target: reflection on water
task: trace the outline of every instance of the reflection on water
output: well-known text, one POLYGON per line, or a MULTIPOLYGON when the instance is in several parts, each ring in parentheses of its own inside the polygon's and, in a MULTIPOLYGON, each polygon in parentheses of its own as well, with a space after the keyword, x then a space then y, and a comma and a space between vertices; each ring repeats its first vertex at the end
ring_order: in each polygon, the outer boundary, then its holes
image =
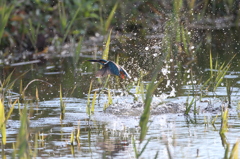
MULTIPOLYGON (((101 158, 107 157, 122 158, 134 158, 134 154, 132 142, 132 137, 137 139, 139 136, 138 117, 117 116, 98 111, 89 119, 83 109, 85 109, 85 104, 84 100, 72 98, 66 100, 66 112, 65 119, 61 121, 59 117, 60 111, 58 99, 40 102, 37 108, 34 106, 30 119, 30 126, 31 128, 30 139, 34 141, 35 132, 39 135, 37 150, 39 157, 50 157, 63 158, 67 157, 74 158, 84 157, 101 158), (80 129, 80 134, 79 138, 75 138, 73 146, 70 142, 71 132, 77 133, 80 129)), ((161 115, 152 116, 150 120, 151 124, 146 138, 151 140, 142 156, 145 158, 153 158, 157 151, 159 151, 159 158, 168 158, 167 146, 169 148, 173 158, 194 158, 198 156, 200 158, 222 158, 224 151, 219 133, 221 122, 219 116, 213 126, 210 122, 215 118, 216 114, 202 114, 195 116, 185 116, 182 114, 165 114, 161 115)), ((232 145, 236 142, 239 137, 239 119, 236 113, 231 111, 229 121, 229 130, 227 134, 227 140, 232 145)), ((8 120, 8 141, 4 151, 7 156, 11 156, 12 143, 15 142, 15 138, 20 124, 17 120, 8 120)))
MULTIPOLYGON (((83 157, 90 158, 134 158, 135 156, 132 141, 134 137, 138 143, 139 131, 139 120, 140 114, 135 114, 135 116, 128 116, 108 114, 103 111, 103 107, 108 99, 107 92, 103 91, 95 106, 95 113, 90 117, 86 114, 87 94, 91 80, 93 80, 93 91, 90 97, 92 100, 94 91, 99 91, 99 88, 103 86, 106 79, 102 79, 102 83, 95 79, 92 73, 99 69, 99 65, 92 65, 85 61, 90 56, 81 56, 80 60, 81 68, 75 68, 73 57, 57 58, 50 59, 41 63, 37 61, 13 64, 15 70, 13 79, 20 76, 24 72, 29 71, 22 79, 23 88, 32 80, 39 79, 52 83, 52 87, 43 82, 33 82, 26 90, 25 95, 29 101, 28 105, 30 125, 30 147, 37 150, 37 157, 66 158, 78 158, 83 157), (64 120, 60 120, 61 109, 59 96, 60 84, 61 84, 66 105, 66 111, 64 120), (35 101, 36 87, 41 101, 35 101), (71 144, 71 134, 74 134, 74 142, 71 144)), ((155 154, 159 152, 158 158, 168 158, 169 153, 175 158, 223 158, 225 150, 223 146, 219 131, 221 124, 219 112, 207 113, 203 111, 196 115, 184 116, 183 113, 173 114, 156 115, 152 116, 148 133, 146 139, 151 139, 142 156, 144 158, 154 158, 155 154), (211 124, 213 119, 219 114, 214 125, 211 124)), ((211 42, 212 45, 207 44, 202 50, 202 53, 198 55, 197 64, 193 63, 193 68, 186 65, 181 69, 169 69, 178 67, 163 61, 163 69, 159 71, 159 75, 165 73, 164 80, 155 93, 153 102, 166 102, 185 103, 195 97, 199 99, 197 103, 198 107, 214 106, 219 107, 227 100, 227 94, 226 83, 222 83, 215 91, 207 91, 199 89, 209 77, 210 73, 208 55, 207 50, 209 46, 217 45, 212 51, 214 59, 220 59, 219 63, 227 62, 232 58, 228 56, 239 52, 239 43, 232 44, 233 41, 226 41, 220 48, 219 39, 215 36, 216 43, 211 42), (190 79, 191 71, 194 72, 194 80, 190 79), (226 53, 220 54, 222 47, 226 53), (175 97, 171 96, 174 93, 175 97)), ((112 93, 113 102, 116 106, 133 105, 138 102, 142 102, 142 95, 137 93, 137 84, 140 72, 148 75, 143 77, 142 86, 145 88, 151 76, 151 72, 159 59, 155 57, 156 50, 159 51, 152 42, 147 48, 141 44, 135 48, 131 48, 132 57, 120 62, 122 66, 133 76, 133 80, 121 81, 117 78, 111 77, 109 83, 109 87, 112 93)), ((239 106, 239 77, 240 67, 233 67, 238 65, 239 61, 238 54, 232 62, 232 67, 223 78, 231 80, 231 97, 233 109, 230 111, 229 124, 229 131, 226 133, 227 139, 231 146, 236 142, 239 137, 239 117, 235 108, 239 106)), ((16 137, 20 126, 19 117, 19 110, 23 106, 15 106, 13 113, 7 124, 7 143, 5 146, 1 145, 2 157, 6 156, 11 157, 13 150, 13 145, 16 141, 16 137)), ((12 100, 20 96, 19 91, 19 83, 6 96, 7 100, 12 100)), ((5 74, 9 74, 13 68, 4 68, 5 74)), ((189 59, 184 59, 187 63, 189 59)), ((148 141, 144 141, 142 146, 148 141)))

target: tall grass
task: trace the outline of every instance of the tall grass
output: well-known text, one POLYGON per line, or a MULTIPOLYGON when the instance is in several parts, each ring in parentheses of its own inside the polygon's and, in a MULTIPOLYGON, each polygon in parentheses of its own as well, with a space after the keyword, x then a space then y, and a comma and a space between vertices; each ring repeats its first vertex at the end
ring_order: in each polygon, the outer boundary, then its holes
POLYGON ((18 158, 22 159, 27 158, 31 158, 31 152, 29 142, 29 123, 27 111, 27 107, 25 104, 21 114, 20 119, 20 123, 21 123, 18 134, 17 141, 16 146, 17 144, 17 150, 18 158))
POLYGON ((0 124, 2 139, 2 144, 5 145, 6 143, 6 130, 5 117, 5 113, 4 106, 1 98, 0 100, 0 124))
POLYGON ((5 29, 7 25, 9 19, 12 12, 15 7, 14 5, 10 4, 10 5, 5 2, 7 1, 3 0, 0 0, 0 43, 1 45, 1 41, 4 34, 5 29))
POLYGON ((63 99, 62 94, 62 88, 60 84, 60 92, 59 90, 60 96, 60 108, 61 110, 60 119, 63 120, 65 116, 65 110, 66 104, 63 99))
POLYGON ((94 114, 96 100, 97 94, 97 92, 95 91, 92 99, 92 103, 90 103, 90 98, 91 94, 92 86, 93 81, 91 81, 89 88, 87 101, 86 112, 89 116, 90 118, 91 114, 94 114))
MULTIPOLYGON (((159 70, 161 68, 161 64, 158 64, 153 74, 152 79, 147 88, 147 90, 144 102, 144 109, 142 114, 140 118, 139 124, 140 128, 140 133, 139 140, 140 142, 139 147, 144 140, 146 136, 148 129, 148 124, 150 116, 151 102, 152 102, 153 94, 156 89, 158 86, 163 80, 163 78, 157 79, 159 70)), ((140 158, 140 157, 143 153, 145 150, 151 139, 150 137, 144 145, 143 148, 139 151, 136 145, 135 140, 133 137, 132 139, 135 155, 136 158, 140 158)), ((158 155, 158 151, 155 156, 156 158, 158 155)))
MULTIPOLYGON (((206 88, 204 89, 207 91, 209 90, 215 92, 218 87, 223 81, 225 76, 229 70, 233 59, 235 58, 236 54, 230 59, 228 63, 224 63, 220 65, 218 60, 217 59, 214 66, 213 63, 212 53, 210 51, 210 74, 208 80, 203 83, 202 89, 206 88)), ((230 90, 228 90, 228 95, 229 97, 230 90)), ((228 85, 227 83, 227 87, 229 87, 228 85)))
POLYGON ((105 44, 105 48, 102 55, 102 59, 108 60, 109 53, 109 49, 111 40, 111 34, 112 30, 110 30, 105 44))
POLYGON ((39 33, 39 29, 41 24, 39 23, 37 24, 37 28, 34 27, 32 23, 32 20, 30 19, 28 20, 29 26, 29 31, 27 32, 28 34, 28 36, 31 42, 33 47, 34 47, 35 52, 39 51, 38 50, 37 46, 36 48, 37 41, 37 37, 39 33))
POLYGON ((118 6, 119 1, 117 1, 113 7, 107 19, 106 20, 104 28, 104 31, 108 31, 109 28, 112 20, 114 16, 116 10, 118 6))

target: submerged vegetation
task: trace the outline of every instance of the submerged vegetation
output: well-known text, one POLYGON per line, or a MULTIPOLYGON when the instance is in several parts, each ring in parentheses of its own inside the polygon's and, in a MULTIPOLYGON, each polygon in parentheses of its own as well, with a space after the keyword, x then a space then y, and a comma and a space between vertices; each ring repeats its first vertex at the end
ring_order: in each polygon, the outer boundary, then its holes
MULTIPOLYGON (((219 98, 221 104, 214 113, 218 113, 210 122, 216 132, 217 129, 225 151, 224 158, 238 158, 238 147, 239 141, 237 140, 230 151, 230 142, 227 138, 229 128, 229 110, 236 109, 232 98, 233 90, 233 85, 237 83, 226 75, 238 74, 239 70, 233 66, 239 62, 235 60, 240 49, 238 32, 239 34, 240 2, 235 0, 204 1, 184 0, 114 1, 92 0, 46 1, 38 0, 12 1, 0 0, 0 67, 1 72, 0 83, 0 118, 2 158, 6 157, 4 153, 6 147, 12 150, 11 158, 38 158, 38 152, 53 140, 51 135, 54 127, 58 127, 57 136, 62 143, 58 147, 70 147, 72 156, 75 157, 75 146, 79 150, 82 145, 88 147, 92 158, 93 157, 92 142, 99 139, 94 136, 102 136, 103 141, 94 145, 112 153, 118 152, 128 145, 117 141, 113 144, 107 141, 112 137, 131 143, 135 158, 142 157, 155 137, 148 135, 152 122, 151 113, 154 108, 152 104, 155 98, 160 99, 155 105, 164 107, 165 99, 177 96, 187 95, 184 104, 185 108, 181 115, 186 116, 187 129, 193 125, 205 125, 196 121, 201 110, 210 110, 214 105, 213 99, 219 98), (123 131, 108 132, 110 128, 106 128, 107 124, 98 125, 96 117, 99 112, 103 114, 112 106, 122 102, 122 97, 131 99, 131 103, 124 103, 123 106, 133 104, 130 109, 141 107, 141 113, 138 114, 139 120, 133 131, 123 126, 123 131), (97 79, 89 73, 97 70, 84 61, 93 58, 111 59, 125 66, 134 78, 125 80, 110 76, 102 79, 97 79), (8 141, 8 120, 18 120, 18 134, 14 141, 8 141), (31 121, 38 120, 44 120, 47 116, 42 112, 49 112, 50 126, 31 129, 31 121), (84 99, 73 106, 75 112, 80 109, 85 113, 78 113, 77 117, 78 123, 68 113, 68 105, 72 104, 78 99, 84 99), (37 107, 47 101, 46 97, 55 99, 56 107, 51 106, 45 110, 37 107), (227 37, 226 30, 231 33, 232 38, 219 46, 219 42, 227 37), (206 108, 199 108, 198 104, 207 99, 208 104, 206 108), (219 95, 218 87, 224 87, 227 95, 219 95), (65 133, 64 128, 67 124, 71 128, 70 133, 65 133), (18 70, 18 66, 27 66, 22 70, 18 70), (52 81, 54 87, 50 91, 49 86, 52 81), (58 122, 52 124, 56 116, 58 116, 58 122), (182 93, 183 87, 191 87, 182 93), (215 32, 219 32, 220 38, 215 36, 215 32), (82 141, 83 136, 87 137, 87 141, 82 141), (42 85, 38 85, 35 81, 40 81, 42 85), (233 38, 236 44, 231 44, 233 38), (44 70, 38 69, 44 65, 44 70), (215 125, 220 125, 219 131, 215 125), (62 67, 65 62, 67 68, 62 67), (193 113, 194 119, 190 119, 193 113), (57 62, 53 63, 56 57, 57 62)), ((170 147, 176 145, 164 136, 160 136, 159 141, 164 143, 168 157, 173 158, 170 147)), ((161 151, 157 150, 153 158, 159 158, 161 151)), ((177 136, 174 131, 171 140, 177 140, 177 136)), ((109 154, 101 152, 104 159, 109 154)), ((208 125, 207 119, 203 122, 208 125)))

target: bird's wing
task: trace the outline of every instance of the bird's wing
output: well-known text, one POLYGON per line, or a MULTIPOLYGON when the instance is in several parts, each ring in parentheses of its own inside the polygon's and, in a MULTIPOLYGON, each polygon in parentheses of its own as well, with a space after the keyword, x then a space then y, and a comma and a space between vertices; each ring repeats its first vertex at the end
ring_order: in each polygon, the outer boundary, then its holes
POLYGON ((111 74, 109 69, 107 68, 109 67, 104 66, 104 67, 96 72, 96 77, 100 78, 103 77, 107 76, 107 75, 111 74))
POLYGON ((120 67, 118 65, 111 61, 108 62, 106 68, 107 66, 110 72, 110 74, 120 76, 120 67))

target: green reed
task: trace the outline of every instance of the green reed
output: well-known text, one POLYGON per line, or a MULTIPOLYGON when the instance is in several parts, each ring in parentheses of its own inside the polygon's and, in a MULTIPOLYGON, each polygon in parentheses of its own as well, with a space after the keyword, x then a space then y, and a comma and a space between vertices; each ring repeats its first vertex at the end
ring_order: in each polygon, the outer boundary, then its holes
POLYGON ((97 92, 95 91, 91 102, 93 103, 90 103, 90 98, 91 94, 92 86, 93 81, 91 81, 89 88, 87 101, 86 112, 89 116, 90 118, 91 114, 94 114, 96 100, 97 94, 97 92))
MULTIPOLYGON (((233 146, 230 154, 229 159, 238 159, 239 158, 238 154, 239 148, 239 139, 233 146)), ((224 157, 224 159, 225 159, 225 158, 224 157)))
POLYGON ((73 45, 74 49, 73 52, 74 52, 72 57, 73 59, 73 63, 74 69, 77 69, 79 65, 80 53, 81 53, 82 45, 84 38, 85 37, 80 37, 80 40, 78 42, 76 47, 75 48, 75 43, 73 40, 73 45))
POLYGON ((227 99, 228 103, 228 107, 231 108, 231 95, 232 93, 231 88, 231 84, 230 80, 227 80, 226 78, 226 85, 227 97, 228 101, 227 99))
POLYGON ((227 132, 228 130, 228 116, 229 118, 228 110, 226 107, 225 110, 222 111, 221 119, 221 123, 220 134, 223 134, 227 132))
POLYGON ((112 103, 113 105, 113 101, 110 88, 108 86, 108 99, 106 103, 104 105, 104 109, 103 107, 104 112, 112 103))
POLYGON ((95 90, 93 97, 91 107, 91 114, 94 114, 95 106, 97 93, 95 90))
POLYGON ((5 29, 8 23, 8 21, 12 12, 15 7, 13 4, 7 4, 5 0, 0 0, 0 7, 1 5, 0 10, 0 43, 1 45, 1 41, 5 31, 5 29))
POLYGON ((31 152, 29 142, 29 123, 27 111, 27 107, 26 104, 25 104, 20 117, 20 123, 21 123, 18 134, 16 146, 17 146, 17 150, 18 158, 31 158, 31 152))
POLYGON ((2 139, 2 144, 5 145, 6 143, 6 127, 5 120, 6 120, 5 116, 5 112, 3 102, 1 98, 0 101, 0 124, 2 139))
POLYGON ((60 94, 60 106, 61 110, 60 119, 63 120, 65 115, 65 109, 66 105, 63 100, 62 93, 62 89, 60 84, 60 92, 59 90, 60 94))
MULTIPOLYGON (((142 95, 142 100, 144 103, 144 95, 145 91, 143 82, 143 78, 144 76, 143 71, 140 71, 140 75, 137 82, 136 89, 136 94, 138 95, 142 95)), ((138 96, 135 96, 135 100, 138 100, 138 96)))
POLYGON ((90 117, 91 114, 90 101, 91 89, 92 91, 92 85, 93 81, 91 81, 90 84, 89 88, 87 101, 86 112, 90 117))
MULTIPOLYGON (((140 118, 139 124, 140 128, 140 134, 139 138, 140 144, 143 142, 146 136, 148 129, 148 125, 150 114, 151 104, 153 96, 154 91, 155 91, 158 86, 163 80, 163 78, 161 78, 157 80, 158 72, 161 66, 161 64, 158 64, 158 67, 157 65, 153 75, 152 79, 147 88, 147 90, 144 102, 144 109, 142 114, 140 118)), ((133 144, 135 153, 135 157, 138 158, 141 156, 141 155, 145 150, 150 141, 150 139, 148 139, 148 140, 140 151, 138 151, 136 147, 135 141, 133 138, 133 144)), ((158 152, 157 151, 156 156, 158 156, 158 152)))
POLYGON ((34 47, 35 52, 39 51, 38 50, 36 46, 37 42, 37 37, 39 33, 39 29, 41 24, 39 23, 37 23, 37 27, 35 28, 32 23, 32 20, 30 19, 28 20, 29 26, 29 31, 27 33, 29 38, 31 42, 33 47, 34 47))
MULTIPOLYGON (((224 78, 225 74, 226 75, 230 68, 232 60, 233 60, 236 55, 236 54, 230 59, 228 63, 224 63, 220 65, 218 60, 216 60, 215 65, 214 67, 213 65, 213 61, 212 54, 210 51, 210 76, 207 81, 203 84, 202 88, 206 88, 206 92, 209 89, 213 91, 214 92, 215 92, 219 85, 223 82, 224 78), (217 70, 218 71, 213 71, 213 70, 217 70)), ((231 91, 227 92, 230 93, 230 92, 231 91)))
POLYGON ((104 31, 108 31, 110 25, 114 16, 116 10, 118 6, 119 1, 117 1, 113 7, 105 23, 104 30, 104 31))
POLYGON ((239 140, 237 140, 237 141, 233 146, 231 152, 230 149, 230 144, 226 142, 224 146, 225 146, 224 159, 238 159, 239 155, 238 157, 239 147, 239 140))
POLYGON ((102 55, 102 59, 103 59, 107 60, 109 55, 109 50, 111 39, 111 34, 112 30, 110 30, 105 44, 105 48, 102 55))
POLYGON ((74 131, 71 132, 70 143, 72 145, 74 145, 74 131))

